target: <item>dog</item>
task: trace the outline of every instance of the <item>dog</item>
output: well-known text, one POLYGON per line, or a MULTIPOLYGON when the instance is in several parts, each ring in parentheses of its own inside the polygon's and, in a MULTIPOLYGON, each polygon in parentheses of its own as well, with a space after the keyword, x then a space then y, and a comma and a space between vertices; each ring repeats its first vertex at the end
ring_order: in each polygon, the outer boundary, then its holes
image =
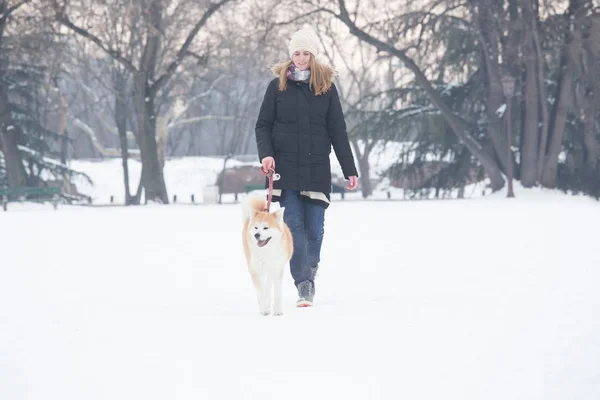
POLYGON ((266 211, 266 201, 264 197, 251 194, 242 201, 243 213, 243 248, 249 272, 256 291, 260 314, 267 317, 271 312, 275 316, 283 315, 282 294, 284 268, 293 256, 293 238, 289 228, 283 218, 286 208, 282 207, 274 211, 266 211))

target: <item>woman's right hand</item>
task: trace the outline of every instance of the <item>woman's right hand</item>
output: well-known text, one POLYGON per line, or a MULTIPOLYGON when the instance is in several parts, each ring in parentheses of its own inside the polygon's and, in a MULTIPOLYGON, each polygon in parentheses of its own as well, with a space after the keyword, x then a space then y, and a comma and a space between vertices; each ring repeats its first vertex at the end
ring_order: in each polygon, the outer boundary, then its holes
POLYGON ((262 167, 261 167, 264 173, 268 173, 270 169, 274 170, 275 168, 275 161, 273 157, 267 156, 269 157, 264 157, 262 160, 262 167))

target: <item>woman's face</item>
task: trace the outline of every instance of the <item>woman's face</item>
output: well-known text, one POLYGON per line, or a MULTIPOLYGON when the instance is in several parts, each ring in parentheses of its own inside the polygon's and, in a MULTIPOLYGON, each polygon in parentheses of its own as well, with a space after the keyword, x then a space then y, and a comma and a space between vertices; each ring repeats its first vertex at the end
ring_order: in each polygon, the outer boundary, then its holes
POLYGON ((310 60, 311 54, 309 51, 305 50, 301 51, 295 51, 292 56, 292 60, 296 67, 301 70, 305 70, 309 68, 310 64, 310 60))

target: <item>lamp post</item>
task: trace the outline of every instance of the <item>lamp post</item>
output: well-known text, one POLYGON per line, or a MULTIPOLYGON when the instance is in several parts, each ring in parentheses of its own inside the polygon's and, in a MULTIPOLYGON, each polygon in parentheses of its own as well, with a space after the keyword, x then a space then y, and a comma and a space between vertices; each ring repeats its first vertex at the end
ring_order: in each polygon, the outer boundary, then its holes
POLYGON ((507 134, 507 168, 508 190, 507 197, 511 198, 515 197, 513 189, 513 167, 511 147, 511 110, 512 96, 514 95, 515 79, 513 76, 507 74, 501 77, 501 81, 503 90, 507 103, 507 113, 506 118, 507 122, 507 126, 506 130, 507 134))

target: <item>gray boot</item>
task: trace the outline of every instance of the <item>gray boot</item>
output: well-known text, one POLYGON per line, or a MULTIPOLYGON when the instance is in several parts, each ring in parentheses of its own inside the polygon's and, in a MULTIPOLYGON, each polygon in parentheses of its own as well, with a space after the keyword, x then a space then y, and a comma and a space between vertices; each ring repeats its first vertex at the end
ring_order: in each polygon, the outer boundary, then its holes
POLYGON ((314 282, 316 277, 317 277, 317 272, 319 267, 318 263, 317 265, 311 267, 311 274, 309 280, 310 278, 310 281, 314 282))
POLYGON ((296 303, 297 307, 303 307, 312 306, 314 295, 314 284, 310 281, 304 281, 297 284, 298 294, 299 297, 296 303))
POLYGON ((316 294, 315 280, 318 275, 317 273, 319 266, 318 264, 310 268, 311 269, 311 273, 309 279, 312 285, 312 293, 313 299, 311 299, 311 303, 314 299, 314 295, 316 294))

